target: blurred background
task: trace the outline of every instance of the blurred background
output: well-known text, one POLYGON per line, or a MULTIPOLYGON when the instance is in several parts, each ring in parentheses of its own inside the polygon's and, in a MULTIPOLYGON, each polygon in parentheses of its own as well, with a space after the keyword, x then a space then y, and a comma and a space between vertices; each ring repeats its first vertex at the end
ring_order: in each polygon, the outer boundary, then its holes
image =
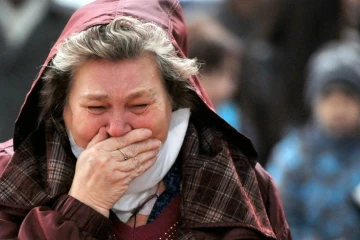
POLYGON ((0 143, 12 138, 15 121, 26 95, 30 88, 32 83, 45 60, 52 46, 57 39, 72 13, 79 7, 91 1, 87 0, 68 1, 62 0, 2 0, 0 3, 0 143))
POLYGON ((181 1, 189 28, 190 57, 196 57, 203 63, 200 78, 213 102, 218 113, 235 128, 246 135, 252 140, 259 155, 259 161, 271 174, 278 189, 294 239, 321 240, 351 240, 360 239, 360 60, 359 26, 360 14, 360 0, 234 0, 202 1, 181 1))
MULTIPOLYGON (((180 0, 188 26, 189 34, 189 57, 197 58, 202 65, 200 78, 219 114, 234 127, 252 140, 259 155, 259 162, 271 172, 278 187, 291 226, 294 230, 294 239, 360 239, 360 220, 357 202, 360 206, 360 191, 353 191, 360 180, 360 73, 359 29, 360 13, 360 0, 180 0), (333 209, 342 209, 342 218, 333 209), (308 198, 316 191, 318 198, 308 198), (315 222, 321 222, 322 226, 316 226, 315 222)), ((15 120, 27 93, 50 49, 73 12, 91 0, 1 0, 0 8, 0 143, 12 137, 15 120)))
MULTIPOLYGON (((326 43, 334 40, 347 39, 358 40, 360 5, 359 0, 224 0, 181 0, 186 19, 190 29, 195 25, 201 26, 205 29, 209 28, 206 22, 215 22, 231 34, 225 37, 223 33, 216 33, 212 29, 213 37, 206 37, 216 42, 226 42, 230 38, 235 38, 242 45, 238 52, 239 62, 236 66, 237 73, 232 75, 232 91, 228 91, 221 101, 230 101, 236 104, 239 112, 242 116, 237 119, 245 118, 252 126, 250 137, 256 146, 260 162, 265 163, 273 147, 289 130, 302 125, 308 121, 310 116, 310 109, 304 101, 304 86, 306 82, 306 66, 311 55, 326 43)), ((214 71, 226 71, 223 69, 211 70, 217 66, 204 64, 203 72, 214 71)), ((209 43, 207 53, 220 51, 209 43)), ((235 126, 246 135, 247 129, 240 125, 235 126)), ((191 39, 190 33, 190 48, 199 39, 191 39)), ((194 53, 192 57, 204 58, 213 56, 198 56, 194 53)), ((207 84, 211 93, 211 85, 216 89, 217 85, 207 84)), ((228 49, 229 54, 237 51, 228 49)), ((194 32, 201 31, 199 26, 194 32)), ((220 108, 220 103, 214 104, 220 108)), ((225 113, 224 118, 228 117, 225 113)))

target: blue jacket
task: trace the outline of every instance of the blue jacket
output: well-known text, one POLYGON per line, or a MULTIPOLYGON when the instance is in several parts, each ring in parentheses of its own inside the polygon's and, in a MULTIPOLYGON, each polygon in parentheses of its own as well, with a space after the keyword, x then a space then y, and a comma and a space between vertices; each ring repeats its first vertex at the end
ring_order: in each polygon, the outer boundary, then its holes
POLYGON ((278 188, 284 208, 294 239, 322 239, 326 240, 337 239, 360 239, 360 212, 352 201, 351 195, 355 187, 360 181, 360 134, 350 139, 334 139, 327 136, 313 124, 302 129, 294 130, 275 146, 271 157, 268 162, 267 169, 273 177, 278 188))

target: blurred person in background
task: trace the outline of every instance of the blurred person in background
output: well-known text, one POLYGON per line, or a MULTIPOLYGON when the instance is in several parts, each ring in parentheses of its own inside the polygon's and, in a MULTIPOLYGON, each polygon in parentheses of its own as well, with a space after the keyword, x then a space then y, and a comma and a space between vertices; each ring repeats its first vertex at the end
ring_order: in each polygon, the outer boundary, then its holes
POLYGON ((347 18, 342 0, 320 0, 316 1, 302 0, 293 1, 289 0, 271 0, 260 2, 258 13, 251 41, 246 45, 244 54, 242 84, 242 94, 238 96, 240 102, 258 131, 259 141, 259 158, 265 163, 273 146, 291 127, 304 124, 310 115, 302 100, 304 88, 304 71, 310 55, 326 42, 349 37, 348 30, 351 26, 347 18))
POLYGON ((222 3, 222 0, 179 0, 180 3, 183 9, 184 15, 185 18, 187 22, 190 22, 198 19, 204 17, 214 16, 217 12, 222 3))
MULTIPOLYGON (((0 3, 0 99, 0 112, 2 113, 0 117, 0 141, 4 141, 13 135, 15 121, 17 117, 25 96, 32 83, 31 79, 35 79, 43 60, 47 55, 50 48, 60 34, 70 16, 77 6, 73 4, 64 3, 60 0, 53 1, 49 0, 2 0, 0 3)), ((84 1, 75 1, 84 4, 84 1)))
MULTIPOLYGON (((360 29, 360 0, 342 0, 342 6, 344 10, 344 12, 347 17, 347 19, 346 20, 351 28, 356 30, 358 33, 360 29)), ((358 36, 354 36, 357 38, 358 38, 358 36)))
POLYGON ((233 33, 240 38, 245 42, 251 39, 254 30, 256 19, 259 13, 260 6, 263 4, 264 0, 223 0, 217 9, 216 18, 233 33))
POLYGON ((255 132, 246 115, 242 110, 241 105, 234 100, 234 94, 241 94, 241 84, 240 79, 242 54, 243 50, 243 45, 241 41, 218 22, 214 19, 203 17, 189 22, 189 47, 190 45, 189 56, 192 58, 196 58, 203 64, 199 76, 200 80, 213 104, 218 114, 231 125, 236 129, 248 136, 255 142, 255 132))
POLYGON ((266 167, 274 179, 279 191, 294 239, 325 240, 339 239, 354 240, 360 239, 360 213, 351 199, 356 186, 360 181, 360 50, 360 43, 353 41, 336 41, 327 44, 313 55, 309 63, 306 92, 306 102, 310 105, 312 114, 309 123, 300 128, 296 128, 277 144, 266 167))

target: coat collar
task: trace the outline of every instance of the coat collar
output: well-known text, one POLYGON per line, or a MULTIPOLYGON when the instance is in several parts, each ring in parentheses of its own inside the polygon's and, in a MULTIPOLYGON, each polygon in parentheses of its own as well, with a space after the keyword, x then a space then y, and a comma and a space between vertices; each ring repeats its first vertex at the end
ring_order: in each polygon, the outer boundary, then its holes
POLYGON ((180 159, 183 159, 182 170, 182 206, 181 204, 182 226, 183 229, 199 229, 211 227, 246 227, 257 231, 268 237, 276 238, 270 223, 258 185, 256 175, 253 167, 247 156, 237 147, 227 140, 222 131, 220 131, 213 125, 206 122, 202 121, 199 115, 193 114, 191 120, 181 152, 180 159))

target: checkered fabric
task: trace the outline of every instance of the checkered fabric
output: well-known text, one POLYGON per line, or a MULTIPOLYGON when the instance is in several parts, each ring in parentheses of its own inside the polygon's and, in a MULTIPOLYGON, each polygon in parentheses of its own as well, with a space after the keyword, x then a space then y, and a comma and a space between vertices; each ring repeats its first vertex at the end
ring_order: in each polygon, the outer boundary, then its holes
POLYGON ((180 154, 183 162, 182 169, 182 203, 181 208, 182 222, 179 233, 180 233, 179 239, 195 239, 190 230, 185 229, 198 229, 210 227, 214 224, 225 227, 248 227, 259 231, 270 237, 275 237, 268 219, 257 182, 253 167, 239 148, 228 144, 223 137, 221 132, 192 118, 190 122, 183 146, 180 154))

